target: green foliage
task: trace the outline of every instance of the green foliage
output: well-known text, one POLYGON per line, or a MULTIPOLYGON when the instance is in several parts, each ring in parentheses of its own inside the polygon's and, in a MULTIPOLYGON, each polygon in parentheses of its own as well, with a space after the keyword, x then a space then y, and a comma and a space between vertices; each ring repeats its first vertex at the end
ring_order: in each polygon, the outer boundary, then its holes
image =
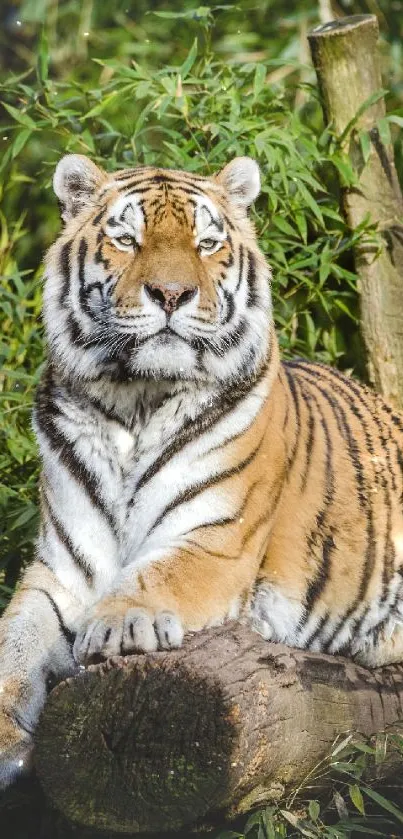
POLYGON ((15 260, 14 251, 24 233, 22 217, 9 228, 7 220, 3 215, 0 245, 0 268, 2 279, 2 293, 0 299, 2 334, 0 341, 1 370, 0 375, 0 433, 2 444, 0 450, 0 489, 1 529, 0 570, 7 571, 6 579, 9 585, 0 585, 0 606, 10 592, 24 560, 30 557, 37 524, 36 489, 37 469, 37 458, 30 425, 34 390, 39 374, 43 351, 40 323, 41 291, 37 274, 28 270, 20 270, 15 260))
MULTIPOLYGON (((156 68, 154 55, 140 64, 125 57, 85 60, 60 79, 49 44, 50 33, 40 32, 34 69, 5 77, 0 90, 4 109, 2 133, 7 147, 0 165, 0 186, 4 219, 3 298, 4 325, 2 347, 1 407, 4 448, 2 459, 4 481, 0 498, 4 531, 0 560, 7 586, 13 585, 18 568, 32 552, 32 539, 36 524, 35 505, 36 452, 30 428, 30 407, 43 356, 39 322, 39 266, 42 254, 59 230, 58 212, 50 186, 54 165, 64 152, 86 153, 109 170, 141 162, 212 174, 237 154, 251 154, 261 164, 263 187, 253 215, 263 249, 272 266, 275 313, 283 351, 287 355, 303 355, 361 368, 356 316, 356 278, 352 268, 351 248, 362 229, 352 236, 345 226, 339 207, 337 175, 347 184, 354 184, 354 175, 330 133, 320 125, 316 91, 303 84, 301 106, 295 107, 295 90, 271 80, 285 63, 273 60, 227 62, 211 49, 211 22, 221 8, 201 7, 197 10, 199 34, 182 60, 156 68)), ((177 24, 194 13, 160 10, 160 20, 171 19, 177 24)), ((121 48, 129 36, 121 26, 121 48)))
POLYGON ((350 735, 336 743, 329 758, 319 764, 297 791, 277 805, 258 810, 247 817, 241 830, 218 831, 213 839, 298 839, 303 836, 309 839, 349 839, 353 837, 397 837, 402 835, 403 815, 403 804, 398 782, 387 786, 381 779, 386 767, 391 761, 401 763, 403 758, 403 735, 397 734, 379 735, 371 744, 350 735), (321 801, 308 797, 319 780, 323 783, 325 777, 332 796, 321 796, 321 801))

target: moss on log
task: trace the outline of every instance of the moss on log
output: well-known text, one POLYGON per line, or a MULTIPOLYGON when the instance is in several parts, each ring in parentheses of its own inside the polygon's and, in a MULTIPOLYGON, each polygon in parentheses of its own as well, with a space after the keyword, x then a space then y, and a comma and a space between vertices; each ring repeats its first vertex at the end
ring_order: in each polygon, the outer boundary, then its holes
POLYGON ((400 722, 403 716, 403 668, 394 666, 372 673, 344 659, 289 649, 281 645, 270 644, 246 628, 231 625, 188 637, 182 650, 114 659, 92 667, 55 688, 49 698, 37 733, 36 768, 45 792, 66 817, 79 824, 126 833, 157 832, 202 824, 209 825, 247 811, 255 804, 276 800, 299 784, 328 753, 336 737, 352 729, 368 736, 400 722))
POLYGON ((403 201, 394 163, 392 145, 384 143, 379 128, 379 121, 385 117, 385 104, 382 96, 360 112, 364 105, 383 90, 377 49, 378 29, 377 18, 372 15, 358 15, 331 22, 317 28, 309 35, 309 42, 321 92, 326 121, 332 126, 358 177, 358 186, 343 189, 344 210, 349 225, 354 231, 369 215, 384 239, 380 255, 369 237, 360 240, 355 249, 356 268, 360 279, 362 329, 368 355, 369 375, 376 388, 396 407, 403 409, 403 201), (364 154, 360 136, 364 131, 367 141, 367 150, 364 154))

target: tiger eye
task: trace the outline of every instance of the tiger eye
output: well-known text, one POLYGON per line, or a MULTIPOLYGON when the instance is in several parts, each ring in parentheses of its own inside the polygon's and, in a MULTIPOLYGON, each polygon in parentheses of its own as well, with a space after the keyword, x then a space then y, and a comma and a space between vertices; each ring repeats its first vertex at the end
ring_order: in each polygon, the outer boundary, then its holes
POLYGON ((116 241, 125 246, 133 246, 133 248, 136 244, 136 241, 134 237, 133 237, 128 234, 125 234, 119 237, 116 237, 116 241))
POLYGON ((216 246, 221 244, 220 242, 214 239, 205 239, 199 243, 199 249, 201 249, 209 251, 209 250, 213 250, 216 246))

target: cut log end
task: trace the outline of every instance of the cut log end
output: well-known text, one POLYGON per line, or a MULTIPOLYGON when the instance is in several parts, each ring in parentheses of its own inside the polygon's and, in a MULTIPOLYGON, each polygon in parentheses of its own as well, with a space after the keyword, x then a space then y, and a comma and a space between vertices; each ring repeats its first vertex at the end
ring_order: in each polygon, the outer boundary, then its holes
POLYGON ((367 736, 399 722, 403 715, 402 668, 386 668, 381 675, 371 673, 347 660, 287 649, 281 645, 269 644, 246 628, 231 625, 189 637, 181 651, 117 659, 97 665, 58 686, 50 696, 38 728, 35 766, 43 786, 52 803, 75 823, 122 833, 159 832, 196 824, 211 825, 218 817, 233 817, 254 805, 279 798, 287 788, 295 787, 330 750, 335 737, 353 729, 367 736))
POLYGON ((156 656, 148 660, 142 656, 135 660, 113 659, 105 665, 94 667, 59 687, 51 697, 41 727, 37 750, 37 763, 43 783, 57 806, 73 821, 98 827, 130 832, 155 831, 178 828, 200 818, 226 795, 229 771, 228 760, 233 748, 234 724, 220 686, 200 678, 182 664, 172 669, 156 656))
POLYGON ((352 15, 344 18, 336 19, 320 25, 314 28, 309 35, 309 40, 313 40, 316 38, 325 37, 347 33, 360 29, 375 28, 378 32, 378 23, 376 15, 365 14, 360 15, 352 15))

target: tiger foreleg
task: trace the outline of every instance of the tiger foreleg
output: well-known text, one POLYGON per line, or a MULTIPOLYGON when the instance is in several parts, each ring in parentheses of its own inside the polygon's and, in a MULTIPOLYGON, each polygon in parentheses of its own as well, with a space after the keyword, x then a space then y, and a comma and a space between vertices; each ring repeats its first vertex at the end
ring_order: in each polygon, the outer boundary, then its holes
POLYGON ((72 653, 74 637, 72 629, 81 606, 56 578, 52 571, 40 562, 35 562, 27 571, 17 592, 0 620, 0 790, 30 768, 33 739, 33 733, 50 687, 77 669, 72 653))
POLYGON ((77 634, 74 650, 77 661, 84 663, 98 656, 105 658, 112 655, 176 648, 181 646, 184 634, 187 630, 194 631, 222 623, 226 618, 238 618, 245 592, 252 586, 253 566, 241 560, 216 557, 206 553, 199 547, 195 550, 177 550, 166 557, 151 555, 148 564, 138 573, 135 563, 125 568, 118 579, 113 593, 99 601, 93 609, 89 620, 84 623, 77 634))

